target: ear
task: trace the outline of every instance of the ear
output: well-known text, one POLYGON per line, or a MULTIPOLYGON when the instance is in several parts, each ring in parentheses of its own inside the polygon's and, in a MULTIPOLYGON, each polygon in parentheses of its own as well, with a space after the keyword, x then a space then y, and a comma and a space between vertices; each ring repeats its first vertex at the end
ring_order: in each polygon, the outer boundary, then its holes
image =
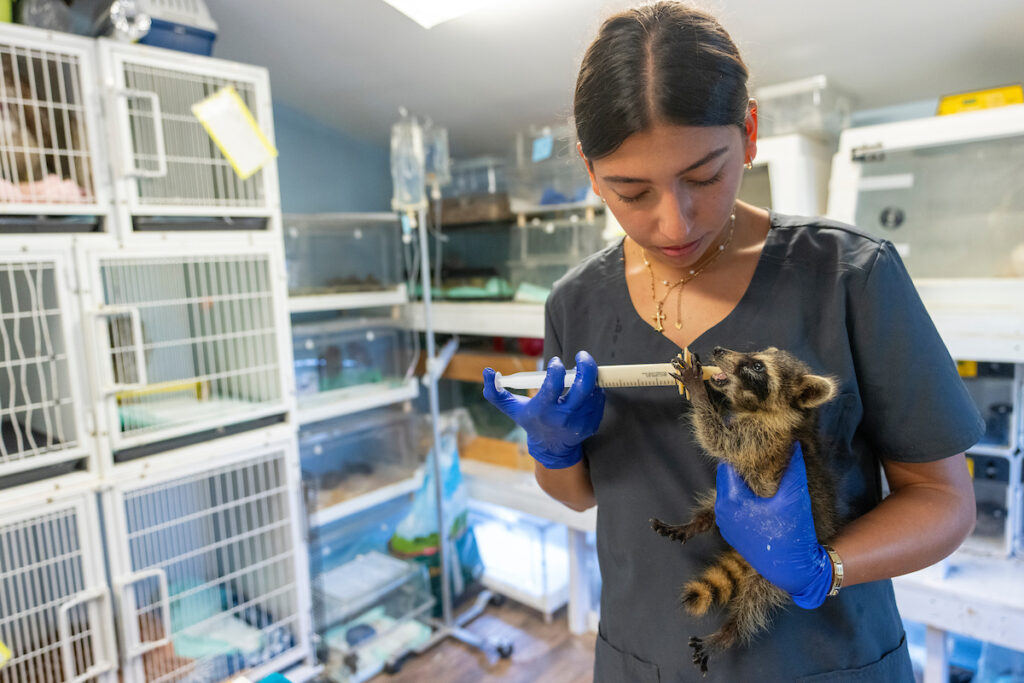
POLYGON ((576 147, 578 154, 583 161, 591 183, 593 191, 597 196, 601 196, 593 171, 593 168, 591 163, 584 154, 582 150, 582 146, 580 142, 577 142, 576 147))
POLYGON ((752 163, 756 157, 757 147, 758 113, 757 101, 751 97, 748 102, 748 108, 745 123, 744 147, 745 161, 752 163))
POLYGON ((795 402, 799 408, 813 408, 821 405, 832 399, 836 393, 836 385, 833 379, 824 376, 812 375, 806 375, 801 381, 795 402))

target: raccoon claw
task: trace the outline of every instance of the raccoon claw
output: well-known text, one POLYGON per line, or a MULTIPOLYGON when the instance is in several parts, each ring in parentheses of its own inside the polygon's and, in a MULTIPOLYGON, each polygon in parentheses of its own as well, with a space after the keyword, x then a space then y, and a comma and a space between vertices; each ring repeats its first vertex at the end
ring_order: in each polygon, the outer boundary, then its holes
POLYGON ((698 396, 704 393, 704 388, 702 366, 700 362, 695 356, 691 356, 691 360, 688 364, 682 359, 678 357, 672 359, 671 363, 676 372, 669 374, 675 379, 682 384, 692 396, 698 396))
POLYGON ((708 669, 708 664, 709 654, 705 653, 703 640, 698 637, 691 637, 689 640, 689 646, 694 650, 692 659, 693 663, 700 668, 702 676, 706 676, 708 669))

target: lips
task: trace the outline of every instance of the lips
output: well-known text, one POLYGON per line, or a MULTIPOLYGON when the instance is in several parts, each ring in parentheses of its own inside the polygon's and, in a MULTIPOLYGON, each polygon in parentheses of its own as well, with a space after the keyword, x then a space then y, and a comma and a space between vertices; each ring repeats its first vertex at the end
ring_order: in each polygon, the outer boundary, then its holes
POLYGON ((729 383, 728 377, 725 372, 720 372, 711 376, 710 381, 717 387, 722 387, 729 383))
POLYGON ((660 247, 659 249, 665 256, 673 258, 690 255, 696 251, 701 243, 702 240, 697 240, 680 246, 660 247))

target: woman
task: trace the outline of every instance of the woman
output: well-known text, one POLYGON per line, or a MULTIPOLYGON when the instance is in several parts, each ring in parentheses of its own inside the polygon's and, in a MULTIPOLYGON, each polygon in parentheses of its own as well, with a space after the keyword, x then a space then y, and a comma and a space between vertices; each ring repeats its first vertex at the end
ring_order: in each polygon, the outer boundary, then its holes
POLYGON ((722 613, 692 619, 677 605, 678 587, 725 547, 718 535, 705 534, 679 546, 650 531, 648 519, 684 520, 697 492, 718 486, 717 526, 755 569, 799 601, 777 612, 767 632, 711 661, 708 680, 735 681, 847 680, 910 681, 913 673, 889 578, 928 566, 952 552, 972 528, 976 509, 963 453, 983 434, 983 425, 892 244, 833 221, 778 215, 736 201, 744 167, 756 156, 758 112, 746 89, 747 71, 731 39, 713 17, 675 2, 663 2, 615 15, 606 21, 582 60, 574 106, 579 149, 596 191, 628 236, 577 266, 556 285, 546 305, 545 357, 551 358, 545 387, 531 400, 495 390, 492 370, 485 371, 485 396, 526 429, 541 488, 574 510, 598 505, 597 544, 603 583, 595 681, 702 680, 686 641, 717 629, 722 613), (839 381, 839 395, 820 411, 823 455, 836 475, 846 525, 834 542, 835 558, 812 538, 767 539, 735 514, 736 505, 755 504, 764 519, 810 524, 805 482, 794 476, 773 499, 757 499, 726 465, 716 470, 679 416, 689 408, 673 390, 596 388, 596 364, 665 363, 685 347, 707 359, 716 345, 748 352, 776 345, 839 381), (578 351, 576 383, 560 397, 564 368, 558 357, 578 351), (785 547, 785 562, 768 561, 758 549, 775 542, 785 547), (841 590, 832 593, 840 562, 844 571, 841 590), (880 470, 884 471, 891 494, 883 500, 880 470))

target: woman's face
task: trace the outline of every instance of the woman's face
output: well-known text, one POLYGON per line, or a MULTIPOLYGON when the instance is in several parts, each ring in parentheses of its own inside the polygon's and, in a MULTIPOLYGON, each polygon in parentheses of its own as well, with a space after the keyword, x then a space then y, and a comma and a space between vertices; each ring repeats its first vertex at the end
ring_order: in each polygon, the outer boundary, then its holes
POLYGON ((673 268, 684 269, 699 261, 708 248, 716 244, 729 225, 745 164, 756 152, 756 108, 748 115, 745 134, 736 126, 701 127, 657 124, 649 129, 632 135, 613 153, 593 162, 590 171, 594 191, 601 196, 628 236, 647 251, 649 257, 673 268))

